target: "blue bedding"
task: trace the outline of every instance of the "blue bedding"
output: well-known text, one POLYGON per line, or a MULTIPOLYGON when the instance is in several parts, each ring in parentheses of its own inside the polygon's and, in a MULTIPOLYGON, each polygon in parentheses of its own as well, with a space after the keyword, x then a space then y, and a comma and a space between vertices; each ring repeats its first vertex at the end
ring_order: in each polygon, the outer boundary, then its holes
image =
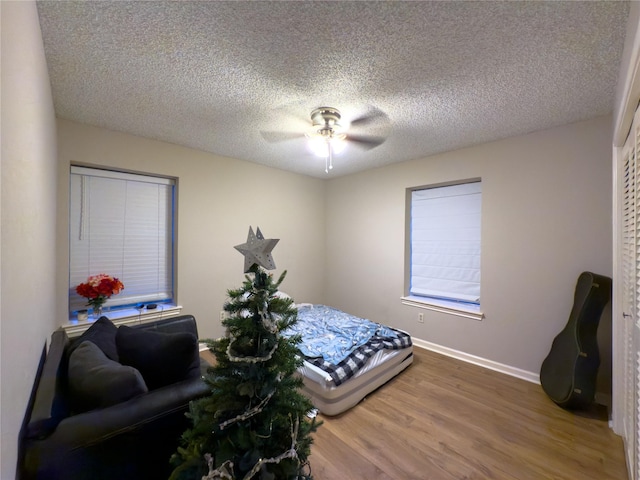
POLYGON ((303 340, 298 346, 307 361, 326 371, 337 386, 354 375, 374 353, 382 349, 401 349, 411 346, 411 339, 408 334, 374 322, 351 315, 339 310, 323 305, 306 305, 298 307, 297 323, 282 333, 286 336, 299 334, 303 340))

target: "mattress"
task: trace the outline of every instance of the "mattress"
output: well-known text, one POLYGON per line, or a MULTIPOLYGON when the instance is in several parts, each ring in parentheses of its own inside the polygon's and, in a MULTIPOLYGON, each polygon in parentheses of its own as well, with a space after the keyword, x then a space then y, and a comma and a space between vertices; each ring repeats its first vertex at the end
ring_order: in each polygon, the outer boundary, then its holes
POLYGON ((323 305, 298 304, 298 321, 294 327, 285 331, 285 335, 299 334, 302 340, 299 348, 305 359, 298 371, 304 382, 303 393, 308 396, 315 407, 324 415, 336 415, 354 406, 370 393, 388 381, 409 366, 413 360, 412 342, 410 336, 405 332, 372 322, 323 305))

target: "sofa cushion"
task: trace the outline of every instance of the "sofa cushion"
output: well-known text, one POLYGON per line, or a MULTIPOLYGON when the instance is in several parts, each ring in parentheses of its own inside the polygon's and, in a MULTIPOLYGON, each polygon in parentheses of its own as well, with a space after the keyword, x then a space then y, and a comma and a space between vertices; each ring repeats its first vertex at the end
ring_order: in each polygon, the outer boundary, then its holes
POLYGON ((68 353, 70 356, 77 347, 84 341, 91 341, 101 349, 108 358, 117 362, 119 361, 116 343, 116 334, 118 329, 107 317, 103 316, 97 320, 79 337, 72 341, 68 349, 68 353))
POLYGON ((109 359, 97 345, 90 341, 84 341, 74 350, 69 359, 68 376, 69 388, 74 411, 86 411, 98 408, 102 408, 122 402, 141 394, 146 393, 148 389, 140 372, 131 366, 126 366, 109 359))
POLYGON ((116 335, 116 342, 121 363, 132 366, 140 371, 146 383, 150 390, 200 375, 200 363, 197 336, 187 332, 173 333, 165 333, 143 329, 136 329, 125 326, 120 326, 116 335))

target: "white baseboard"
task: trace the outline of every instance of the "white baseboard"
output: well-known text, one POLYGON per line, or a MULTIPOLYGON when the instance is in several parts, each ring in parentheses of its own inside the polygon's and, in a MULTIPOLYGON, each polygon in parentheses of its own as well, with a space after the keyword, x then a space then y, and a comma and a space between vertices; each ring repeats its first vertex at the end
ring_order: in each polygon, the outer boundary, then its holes
MULTIPOLYGON (((531 372, 490 360, 436 344, 431 342, 412 337, 412 341, 414 346, 422 348, 473 364, 515 377, 540 385, 539 373, 531 372)), ((601 392, 596 392, 595 397, 595 403, 610 407, 612 400, 611 395, 601 392)))
POLYGON ((521 369, 480 357, 463 352, 447 347, 413 337, 412 341, 415 346, 439 353, 450 357, 483 367, 518 378, 534 383, 540 384, 539 374, 521 369))

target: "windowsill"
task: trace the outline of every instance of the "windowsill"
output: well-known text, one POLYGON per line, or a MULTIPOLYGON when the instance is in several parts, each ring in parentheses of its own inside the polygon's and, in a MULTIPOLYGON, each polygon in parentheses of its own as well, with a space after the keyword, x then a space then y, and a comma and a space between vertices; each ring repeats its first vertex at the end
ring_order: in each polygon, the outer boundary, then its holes
MULTIPOLYGON (((103 312, 103 315, 110 319, 116 326, 125 325, 144 324, 164 318, 174 317, 182 313, 182 306, 167 304, 158 304, 157 308, 152 310, 140 310, 133 308, 129 308, 103 312)), ((94 323, 95 319, 91 318, 86 321, 78 321, 75 317, 70 319, 67 324, 62 325, 62 327, 70 338, 81 335, 86 330, 94 323)))
POLYGON ((413 296, 405 296, 401 298, 402 303, 406 305, 426 309, 452 315, 468 318, 480 321, 485 317, 480 308, 481 307, 467 304, 461 304, 457 302, 421 297, 413 296))

